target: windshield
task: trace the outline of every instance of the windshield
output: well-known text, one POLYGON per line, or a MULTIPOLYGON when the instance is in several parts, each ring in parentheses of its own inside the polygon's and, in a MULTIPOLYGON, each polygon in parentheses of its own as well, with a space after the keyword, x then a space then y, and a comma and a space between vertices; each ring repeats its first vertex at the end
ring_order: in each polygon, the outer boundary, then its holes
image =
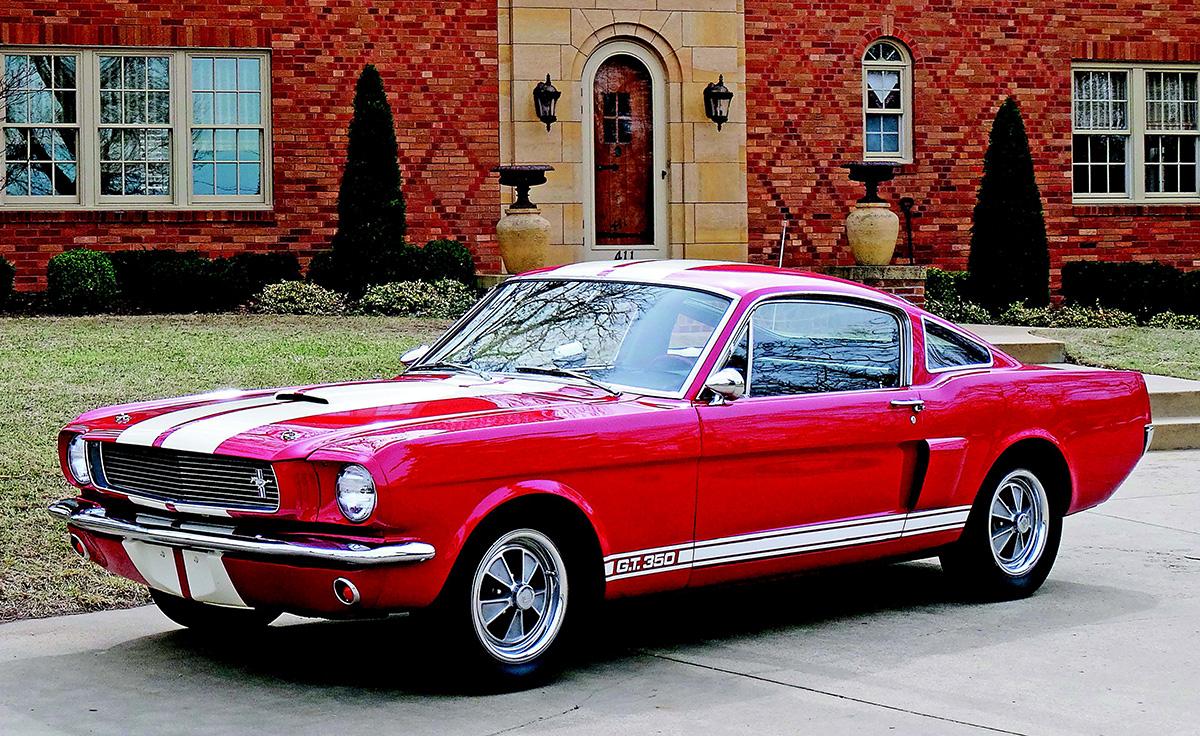
POLYGON ((675 393, 681 390, 729 306, 731 299, 710 293, 658 285, 599 281, 521 280, 502 285, 494 296, 439 349, 425 357, 420 364, 457 364, 484 372, 521 373, 523 368, 571 371, 609 385, 675 393))

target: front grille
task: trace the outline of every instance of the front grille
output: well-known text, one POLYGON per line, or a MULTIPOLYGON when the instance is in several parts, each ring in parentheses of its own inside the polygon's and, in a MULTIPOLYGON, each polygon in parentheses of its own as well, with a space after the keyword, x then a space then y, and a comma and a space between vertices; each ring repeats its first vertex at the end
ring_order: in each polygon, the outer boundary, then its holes
POLYGON ((211 506, 238 510, 275 511, 279 506, 279 486, 271 464, 265 461, 129 445, 101 442, 99 446, 100 473, 97 478, 103 485, 114 490, 167 502, 211 506))

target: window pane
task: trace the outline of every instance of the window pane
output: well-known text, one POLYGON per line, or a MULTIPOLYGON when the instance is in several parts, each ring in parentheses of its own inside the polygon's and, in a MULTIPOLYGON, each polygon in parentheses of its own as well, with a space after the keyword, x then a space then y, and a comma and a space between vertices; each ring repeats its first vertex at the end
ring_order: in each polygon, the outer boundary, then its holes
POLYGON ((216 164, 215 183, 216 195, 237 195, 238 191, 237 178, 237 164, 216 164))
POLYGON ((146 92, 124 92, 124 122, 130 124, 138 124, 147 122, 146 117, 146 92))
POLYGON ((124 89, 130 89, 141 90, 145 89, 147 85, 146 70, 146 61, 144 57, 129 56, 124 58, 123 62, 124 78, 124 89))
POLYGON ((119 163, 101 163, 101 195, 120 195, 123 191, 123 166, 119 163))
POLYGON ((215 110, 214 119, 217 124, 236 124, 237 120, 237 93, 216 93, 215 98, 215 110))
POLYGON ((169 90, 169 61, 168 57, 152 57, 147 60, 147 85, 150 90, 169 90))
POLYGON ((256 130, 242 130, 238 132, 238 159, 241 161, 259 161, 261 158, 260 145, 260 133, 256 130))
POLYGON ((1126 155, 1127 137, 1112 135, 1074 135, 1073 140, 1072 153, 1075 166, 1073 173, 1073 189, 1074 193, 1095 194, 1124 194, 1126 190, 1126 155))
POLYGON ((56 194, 69 196, 76 194, 77 166, 71 163, 59 163, 55 165, 54 175, 55 179, 54 183, 56 194))
POLYGON ((76 122, 76 97, 74 92, 54 92, 54 122, 63 123, 72 123, 76 122))
POLYGON ((169 164, 161 163, 150 163, 147 168, 147 189, 146 194, 151 195, 164 196, 170 193, 169 183, 170 179, 170 168, 169 164))
POLYGON ((121 129, 107 128, 101 128, 99 132, 100 134, 100 156, 102 161, 119 161, 122 157, 123 138, 121 129))
POLYGON ((214 96, 210 93, 195 93, 193 96, 193 122, 199 124, 210 124, 214 122, 214 96))
POLYGON ((867 77, 868 94, 867 99, 867 107, 871 109, 900 109, 900 82, 901 76, 899 70, 867 70, 867 77))
POLYGON ((120 57, 105 56, 100 56, 100 81, 101 89, 120 89, 122 85, 121 66, 121 61, 120 57))
POLYGON ((214 138, 212 129, 197 129, 192 131, 192 158, 196 161, 209 161, 213 160, 214 138))
POLYGON ((1074 75, 1074 124, 1076 130, 1097 130, 1126 129, 1128 122, 1128 108, 1126 71, 1076 71, 1074 75))
POLYGON ((145 146, 147 159, 153 161, 166 161, 170 159, 170 135, 168 130, 164 129, 150 129, 145 131, 145 146))
POLYGON ((1197 73, 1173 72, 1146 72, 1146 127, 1152 130, 1197 130, 1197 125, 1197 73))
POLYGON ((194 57, 192 60, 192 88, 195 90, 213 90, 214 65, 214 59, 210 57, 194 57))
POLYGON ((52 92, 46 91, 36 92, 29 95, 29 117, 28 122, 35 123, 46 123, 53 122, 53 99, 52 92))
POLYGON ((4 132, 5 136, 5 159, 10 161, 15 160, 27 160, 28 152, 28 130, 21 128, 6 128, 4 132))
POLYGON ((214 89, 219 90, 237 90, 237 85, 236 60, 228 58, 219 58, 215 60, 214 89))
POLYGON ((122 122, 121 102, 122 98, 120 92, 101 92, 100 97, 100 119, 102 123, 118 123, 122 122))
POLYGON ((260 168, 258 164, 241 164, 239 167, 239 193, 243 195, 256 195, 260 194, 260 168))
POLYGON ((260 60, 256 58, 243 58, 237 60, 238 82, 238 89, 244 91, 257 91, 261 89, 260 66, 260 60))
POLYGON ((214 164, 193 164, 193 191, 199 195, 212 195, 214 192, 214 164))
POLYGON ((13 163, 9 162, 6 168, 6 194, 13 196, 27 196, 29 191, 28 166, 23 163, 13 163))
POLYGON ((854 306, 813 303, 782 303, 765 305, 756 311, 752 320, 752 339, 751 396, 776 396, 832 391, 862 390, 898 386, 900 370, 900 332, 898 319, 886 313, 854 306))
POLYGON ((147 96, 147 105, 148 109, 147 122, 161 124, 168 124, 170 121, 170 115, 169 102, 170 96, 168 92, 150 92, 147 96))
POLYGON ((56 89, 66 89, 70 90, 75 88, 75 68, 76 60, 74 56, 56 56, 55 67, 54 85, 56 89))
POLYGON ((233 130, 216 130, 214 133, 214 156, 216 161, 232 161, 236 160, 236 143, 237 131, 233 130))
POLYGON ((144 195, 146 182, 145 169, 145 164, 141 163, 126 163, 124 169, 125 174, 123 194, 130 196, 144 195))
POLYGON ((29 188, 29 192, 30 196, 49 196, 54 194, 52 174, 52 166, 49 164, 40 164, 36 163, 30 165, 29 188))
POLYGON ((238 118, 237 122, 241 124, 259 124, 261 118, 260 109, 260 95, 257 93, 244 93, 238 95, 238 118))

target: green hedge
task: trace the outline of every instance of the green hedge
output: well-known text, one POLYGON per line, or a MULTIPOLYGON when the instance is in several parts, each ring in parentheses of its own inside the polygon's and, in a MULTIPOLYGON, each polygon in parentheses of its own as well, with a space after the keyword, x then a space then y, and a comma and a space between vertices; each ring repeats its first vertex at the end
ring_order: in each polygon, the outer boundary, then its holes
POLYGON ((457 318, 466 312, 478 299, 475 290, 458 281, 451 279, 441 279, 434 282, 412 281, 382 284, 369 287, 359 303, 359 309, 365 314, 447 318, 457 318))
POLYGON ((287 281, 266 286, 255 298, 251 305, 253 311, 265 314, 320 315, 341 315, 347 313, 347 302, 342 294, 315 284, 299 281, 287 281))
POLYGON ((0 255, 0 308, 4 308, 8 303, 13 292, 13 288, 15 276, 15 267, 5 258, 0 255))
POLYGON ((1200 271, 1184 272, 1171 266, 1154 262, 1068 262, 1062 267, 1062 291, 1066 303, 1087 306, 1100 305, 1132 313, 1143 321, 1159 313, 1200 314, 1200 271))
POLYGON ((115 270, 108 254, 86 249, 75 249, 61 253, 50 260, 47 271, 47 297, 49 305, 57 311, 74 314, 85 314, 111 310, 114 306, 118 293, 115 270))
POLYGON ((245 303, 267 284, 300 279, 299 263, 294 255, 285 253, 242 253, 229 258, 209 259, 197 253, 168 250, 132 250, 113 253, 112 257, 124 307, 133 311, 165 313, 180 312, 221 311, 233 309, 245 303))

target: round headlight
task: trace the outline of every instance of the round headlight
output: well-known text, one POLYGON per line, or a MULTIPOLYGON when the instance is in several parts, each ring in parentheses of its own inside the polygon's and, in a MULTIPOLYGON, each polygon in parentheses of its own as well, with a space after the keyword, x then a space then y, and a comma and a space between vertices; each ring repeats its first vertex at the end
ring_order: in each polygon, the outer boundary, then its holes
POLYGON ((67 453, 68 463, 71 474, 76 482, 80 484, 87 484, 91 482, 90 472, 88 464, 86 444, 81 435, 75 435, 68 444, 67 453))
POLYGON ((337 476, 336 493, 338 506, 344 517, 353 522, 361 522, 367 519, 373 511, 376 503, 376 493, 374 481, 368 470, 360 465, 352 464, 344 467, 337 476))

